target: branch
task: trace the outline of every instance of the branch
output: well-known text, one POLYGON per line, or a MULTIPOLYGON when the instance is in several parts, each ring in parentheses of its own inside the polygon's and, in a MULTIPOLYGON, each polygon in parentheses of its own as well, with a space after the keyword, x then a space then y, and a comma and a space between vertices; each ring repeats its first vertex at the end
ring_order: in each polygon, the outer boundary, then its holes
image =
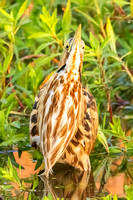
POLYGON ((39 58, 44 56, 44 54, 40 54, 38 55, 30 54, 32 55, 25 56, 20 59, 22 61, 33 58, 39 58))
MULTIPOLYGON (((46 55, 42 54, 37 55, 31 54, 32 55, 25 56, 20 59, 22 61, 27 60, 33 58, 39 58, 44 56, 46 55)), ((51 60, 57 64, 60 62, 55 58, 54 58, 51 60)))
POLYGON ((10 111, 9 115, 10 114, 13 115, 17 115, 29 117, 30 115, 23 113, 14 111, 10 111))

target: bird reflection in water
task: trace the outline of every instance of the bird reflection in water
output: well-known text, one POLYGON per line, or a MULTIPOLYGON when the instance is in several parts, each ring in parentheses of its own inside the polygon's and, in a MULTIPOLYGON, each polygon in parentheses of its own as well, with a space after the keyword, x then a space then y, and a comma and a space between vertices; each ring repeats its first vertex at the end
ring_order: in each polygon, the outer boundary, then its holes
POLYGON ((49 192, 51 194, 54 200, 58 199, 56 198, 62 199, 60 198, 75 200, 80 200, 85 199, 88 197, 94 197, 94 183, 93 176, 91 172, 91 170, 87 171, 79 171, 74 169, 73 167, 67 166, 63 164, 56 164, 56 165, 53 169, 54 171, 52 175, 51 174, 48 180, 45 176, 42 176, 41 174, 39 183, 36 189, 37 189, 37 195, 44 197, 44 196, 48 196, 49 192), (42 192, 43 189, 43 194, 42 192), (66 169, 67 167, 67 171, 66 169))

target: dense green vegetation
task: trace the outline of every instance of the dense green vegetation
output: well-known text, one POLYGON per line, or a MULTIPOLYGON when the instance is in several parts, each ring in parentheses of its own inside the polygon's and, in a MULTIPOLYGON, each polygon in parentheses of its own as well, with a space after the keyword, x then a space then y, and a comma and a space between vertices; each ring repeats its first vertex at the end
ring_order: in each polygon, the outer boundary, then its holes
MULTIPOLYGON (((100 123, 99 128, 98 140, 94 152, 96 154, 105 152, 111 156, 124 154, 124 158, 118 170, 126 171, 130 178, 133 179, 133 160, 128 166, 128 160, 133 154, 133 134, 132 130, 133 118, 133 27, 133 1, 123 0, 67 0, 52 0, 46 1, 40 0, 36 1, 26 0, 28 1, 16 0, 9 1, 5 0, 1 0, 0 3, 0 143, 1 151, 11 150, 15 144, 19 151, 20 157, 22 149, 27 150, 31 148, 29 144, 29 115, 32 109, 35 96, 45 77, 56 69, 62 52, 63 46, 68 37, 72 37, 77 28, 80 23, 82 24, 82 38, 86 44, 85 49, 84 64, 82 74, 82 82, 90 89, 96 100, 98 109, 100 123)), ((13 155, 9 158, 7 153, 4 157, 1 153, 0 157, 1 163, 1 190, 5 195, 5 190, 10 188, 10 185, 3 186, 4 180, 9 180, 18 184, 20 190, 28 190, 25 186, 24 180, 20 180, 16 170, 13 165, 18 168, 19 166, 15 161, 13 155)), ((37 162, 36 168, 40 167, 42 157, 36 150, 33 154, 37 162)), ((126 187, 127 199, 131 199, 132 185, 126 187)), ((103 167, 101 160, 97 160, 95 164, 92 168, 95 172, 99 166, 103 167)), ((33 191, 38 183, 36 177, 32 177, 29 181, 33 182, 32 189, 33 191)), ((113 199, 109 196, 102 199, 113 199)), ((29 199, 31 199, 31 193, 29 192, 29 199)), ((118 198, 115 195, 114 200, 118 198)), ((92 163, 94 162, 92 157, 92 163)))

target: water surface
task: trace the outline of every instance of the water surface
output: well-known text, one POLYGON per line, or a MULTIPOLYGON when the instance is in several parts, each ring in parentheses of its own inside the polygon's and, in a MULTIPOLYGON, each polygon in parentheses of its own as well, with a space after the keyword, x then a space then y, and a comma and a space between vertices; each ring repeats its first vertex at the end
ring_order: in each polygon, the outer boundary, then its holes
MULTIPOLYGON (((67 165, 59 164, 56 165, 53 170, 54 170, 53 174, 48 179, 43 176, 39 176, 39 181, 35 190, 33 191, 31 190, 32 186, 32 181, 26 181, 26 185, 29 190, 21 192, 18 187, 13 183, 14 186, 7 195, 7 191, 3 193, 1 190, 1 195, 7 199, 28 199, 29 192, 31 195, 31 199, 41 199, 45 196, 52 195, 53 199, 61 198, 68 199, 80 200, 89 198, 92 199, 102 199, 100 198, 106 196, 109 194, 115 195, 116 193, 119 197, 123 198, 126 196, 125 191, 125 185, 129 185, 132 181, 133 176, 132 168, 133 170, 133 157, 122 154, 114 154, 110 156, 106 153, 99 153, 93 152, 90 157, 91 161, 91 165, 92 170, 89 172, 80 172, 67 165)), ((7 156, 14 157, 14 160, 24 168, 21 171, 20 178, 26 180, 31 180, 32 175, 42 173, 44 168, 43 164, 35 171, 36 161, 32 159, 33 150, 29 148, 30 149, 26 151, 18 152, 18 149, 14 148, 13 150, 1 151, 0 156, 2 166, 6 164, 7 156)), ((3 183, 8 185, 10 183, 6 182, 8 183, 3 183)), ((19 169, 17 169, 17 170, 19 174, 19 169)))

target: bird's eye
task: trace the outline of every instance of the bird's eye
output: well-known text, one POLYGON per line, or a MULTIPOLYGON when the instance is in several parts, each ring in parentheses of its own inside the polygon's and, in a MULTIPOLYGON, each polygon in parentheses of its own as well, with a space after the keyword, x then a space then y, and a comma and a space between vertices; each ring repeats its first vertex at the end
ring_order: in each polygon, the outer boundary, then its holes
POLYGON ((86 48, 84 47, 83 45, 82 49, 86 48))
POLYGON ((69 45, 66 45, 66 49, 70 48, 69 47, 69 45))

